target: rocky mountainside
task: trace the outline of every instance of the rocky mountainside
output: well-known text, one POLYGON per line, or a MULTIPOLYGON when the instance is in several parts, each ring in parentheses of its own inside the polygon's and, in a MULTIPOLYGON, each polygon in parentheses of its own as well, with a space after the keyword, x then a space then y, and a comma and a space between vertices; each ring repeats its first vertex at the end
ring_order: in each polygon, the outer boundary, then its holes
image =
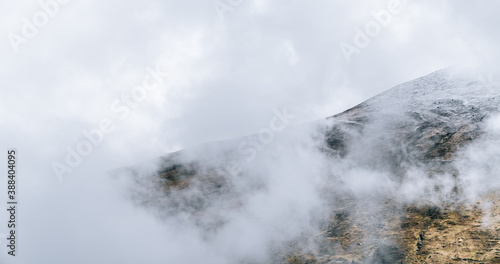
POLYGON ((500 88, 452 69, 444 69, 390 89, 344 112, 310 124, 290 128, 283 140, 277 139, 248 156, 241 156, 241 142, 249 142, 258 136, 212 143, 192 150, 185 150, 162 157, 156 172, 146 179, 141 179, 140 185, 155 186, 157 191, 138 194, 142 204, 156 208, 162 218, 179 217, 199 228, 207 241, 214 240, 238 219, 235 215, 251 212, 255 197, 281 189, 281 185, 288 186, 286 179, 297 181, 310 191, 301 192, 301 185, 290 185, 290 193, 285 190, 272 198, 284 197, 283 208, 292 208, 283 223, 275 223, 279 232, 266 245, 267 258, 253 258, 237 259, 235 263, 500 263, 500 198, 496 195, 500 153, 495 147, 499 136, 493 128, 500 105, 500 88), (305 208, 296 196, 320 201, 305 208), (293 227, 287 228, 288 218, 298 218, 293 227), (293 176, 287 178, 279 176, 288 173, 293 176), (273 181, 283 181, 272 186, 273 181))
POLYGON ((348 155, 353 143, 353 135, 370 135, 373 129, 383 130, 385 138, 377 141, 381 143, 376 150, 384 154, 378 160, 386 160, 394 171, 404 171, 407 166, 412 165, 416 162, 425 164, 438 163, 449 161, 457 150, 469 142, 477 138, 484 132, 482 126, 483 120, 499 110, 500 94, 495 94, 494 88, 484 83, 459 76, 453 76, 453 71, 443 70, 395 87, 364 102, 353 108, 332 117, 335 123, 331 130, 327 132, 327 143, 333 153, 342 157, 348 155))

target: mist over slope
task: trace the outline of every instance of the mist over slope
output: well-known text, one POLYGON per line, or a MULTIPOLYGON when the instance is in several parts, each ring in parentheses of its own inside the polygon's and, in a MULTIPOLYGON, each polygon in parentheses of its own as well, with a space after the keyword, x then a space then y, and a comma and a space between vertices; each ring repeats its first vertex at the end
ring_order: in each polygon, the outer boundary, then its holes
MULTIPOLYGON (((305 125, 288 127, 284 108, 267 130, 243 138, 211 143, 164 156, 154 168, 121 171, 135 176, 130 189, 131 197, 136 204, 147 207, 162 220, 192 235, 200 250, 192 254, 210 263, 387 263, 419 261, 425 231, 412 232, 410 221, 432 221, 467 210, 469 204, 500 188, 498 177, 500 154, 499 144, 500 120, 497 115, 500 105, 500 88, 455 68, 448 68, 397 86, 337 115, 305 125)), ((465 225, 482 216, 479 212, 475 218, 460 222, 465 225)), ((499 234, 493 232, 487 236, 492 239, 499 234)), ((461 258, 457 252, 453 258, 461 258)), ((422 224, 416 223, 423 230, 422 224)))

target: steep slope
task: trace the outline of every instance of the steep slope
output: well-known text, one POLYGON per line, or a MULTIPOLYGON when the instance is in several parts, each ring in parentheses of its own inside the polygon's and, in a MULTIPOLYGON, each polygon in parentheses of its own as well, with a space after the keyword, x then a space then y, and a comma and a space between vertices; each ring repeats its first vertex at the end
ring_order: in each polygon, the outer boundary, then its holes
MULTIPOLYGON (((471 148, 482 149, 474 143, 491 144, 499 137, 490 131, 487 122, 499 112, 500 98, 497 88, 452 69, 445 69, 395 87, 344 112, 315 123, 291 129, 298 131, 306 130, 311 133, 291 132, 286 141, 277 140, 259 151, 266 163, 246 164, 240 153, 239 143, 254 140, 257 134, 241 139, 218 142, 168 155, 162 158, 158 170, 139 184, 157 186, 160 191, 138 194, 142 204, 155 207, 164 218, 181 216, 201 229, 206 240, 214 239, 235 219, 227 216, 247 211, 253 196, 274 190, 269 181, 280 178, 269 172, 279 167, 279 176, 287 165, 298 180, 310 179, 312 190, 304 199, 314 194, 322 206, 298 210, 297 215, 305 214, 294 228, 305 228, 269 243, 270 257, 235 261, 239 263, 410 263, 462 261, 488 263, 499 263, 500 200, 490 192, 500 186, 492 182, 488 193, 471 188, 467 156, 471 148), (288 143, 308 146, 303 158, 295 158, 295 148, 288 148, 288 143), (304 141, 292 137, 305 136, 311 138, 304 141), (309 170, 300 170, 305 166, 311 166, 309 170)), ((489 166, 486 178, 495 176, 497 167, 489 161, 473 163, 469 166, 489 166)), ((495 155, 495 149, 483 148, 495 155)))
POLYGON ((334 153, 343 156, 348 154, 348 148, 354 149, 352 139, 354 134, 361 134, 365 136, 374 132, 380 136, 378 132, 382 130, 385 138, 380 139, 379 151, 383 152, 385 156, 380 159, 391 160, 391 165, 395 170, 404 169, 405 166, 415 162, 424 163, 449 160, 459 148, 468 142, 479 137, 483 133, 482 120, 499 111, 500 94, 496 94, 492 88, 477 80, 466 79, 459 75, 454 76, 452 70, 442 70, 432 74, 398 86, 378 95, 355 107, 333 117, 335 124, 327 134, 327 143, 334 153), (394 147, 390 149, 385 146, 394 147))

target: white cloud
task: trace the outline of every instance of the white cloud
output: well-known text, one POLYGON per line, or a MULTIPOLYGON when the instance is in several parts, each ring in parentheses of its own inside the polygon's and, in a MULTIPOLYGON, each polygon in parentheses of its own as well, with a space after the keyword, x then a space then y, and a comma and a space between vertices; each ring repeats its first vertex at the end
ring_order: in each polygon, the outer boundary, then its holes
MULTIPOLYGON (((147 213, 131 206, 110 189, 115 184, 104 179, 104 171, 117 167, 139 164, 170 151, 209 141, 246 135, 267 126, 275 108, 286 106, 300 124, 340 112, 392 86, 455 63, 496 65, 498 57, 498 3, 471 3, 467 1, 408 1, 401 13, 349 65, 345 61, 338 43, 352 40, 355 28, 365 25, 371 18, 370 11, 384 8, 388 1, 278 1, 268 2, 247 0, 221 22, 210 1, 69 1, 16 55, 7 37, 10 32, 20 34, 24 17, 30 17, 41 7, 34 1, 0 1, 0 32, 4 37, 0 44, 0 81, 2 95, 0 99, 0 150, 13 146, 20 150, 21 233, 19 263, 40 263, 40 258, 48 263, 106 263, 118 259, 123 263, 172 261, 187 263, 201 256, 218 263, 225 261, 191 233, 179 234, 158 222, 147 213), (82 138, 82 130, 95 128, 101 119, 113 115, 109 107, 112 102, 140 82, 146 67, 162 62, 170 73, 169 81, 143 102, 84 162, 61 186, 50 168, 52 162, 65 158, 65 146, 75 144, 82 138), (188 243, 191 247, 188 253, 181 251, 188 243)), ((279 196, 270 196, 269 210, 280 208, 279 196)), ((310 204, 304 205, 302 214, 317 203, 311 190, 310 204)), ((246 223, 240 217, 232 228, 243 230, 246 223)), ((263 215, 261 225, 271 224, 273 215, 263 215)), ((1 262, 16 263, 0 252, 1 262)), ((265 240, 267 234, 247 234, 265 240)), ((239 251, 250 242, 241 240, 239 251)), ((280 193, 280 185, 273 185, 280 193)))

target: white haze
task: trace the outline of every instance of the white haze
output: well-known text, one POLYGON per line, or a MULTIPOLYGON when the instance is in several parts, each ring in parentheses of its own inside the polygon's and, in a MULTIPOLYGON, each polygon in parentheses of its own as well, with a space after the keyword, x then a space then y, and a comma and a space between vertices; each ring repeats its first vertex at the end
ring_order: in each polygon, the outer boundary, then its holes
MULTIPOLYGON (((498 3, 484 3, 465 1, 406 1, 401 13, 350 63, 346 62, 339 47, 340 42, 352 42, 356 27, 362 27, 371 20, 370 11, 384 9, 389 1, 244 1, 221 22, 210 1, 70 1, 36 36, 14 53, 7 37, 10 32, 19 33, 23 17, 30 17, 41 8, 36 0, 13 2, 0 0, 0 33, 5 36, 0 44, 0 137, 0 151, 14 146, 19 152, 19 170, 18 255, 14 258, 0 250, 0 263, 207 263, 268 262, 274 250, 290 240, 317 233, 318 222, 338 205, 326 203, 329 192, 352 192, 357 198, 376 197, 381 193, 393 193, 405 201, 417 201, 434 182, 416 181, 397 191, 388 175, 344 164, 331 164, 316 148, 318 142, 310 139, 309 135, 319 133, 298 125, 340 112, 393 86, 453 64, 495 66, 498 59, 498 3), (118 168, 144 163, 149 172, 154 159, 169 152, 211 141, 238 137, 265 129, 273 116, 273 109, 284 107, 298 118, 250 163, 243 163, 248 177, 231 179, 235 194, 241 196, 241 203, 228 209, 215 204, 211 220, 222 217, 226 224, 218 231, 209 235, 191 220, 178 216, 166 217, 152 207, 141 207, 130 196, 130 182, 124 177, 112 178, 108 172, 118 168), (51 167, 52 162, 64 162, 67 146, 74 147, 83 138, 82 131, 95 129, 103 118, 115 119, 116 131, 105 135, 103 142, 71 173, 65 174, 63 182, 59 182, 51 167), (127 119, 120 121, 110 107, 115 100, 141 82, 148 66, 154 68, 159 62, 170 76, 130 113, 127 119), (344 180, 342 186, 329 178, 333 171, 344 180)), ((490 136, 464 150, 463 167, 467 198, 472 200, 487 191, 498 187, 498 119, 492 119, 490 136)), ((0 233, 6 233, 6 211, 0 214, 0 233)), ((6 180, 1 180, 0 189, 6 191, 6 180)), ((413 177, 418 179, 422 172, 415 171, 413 177)))

